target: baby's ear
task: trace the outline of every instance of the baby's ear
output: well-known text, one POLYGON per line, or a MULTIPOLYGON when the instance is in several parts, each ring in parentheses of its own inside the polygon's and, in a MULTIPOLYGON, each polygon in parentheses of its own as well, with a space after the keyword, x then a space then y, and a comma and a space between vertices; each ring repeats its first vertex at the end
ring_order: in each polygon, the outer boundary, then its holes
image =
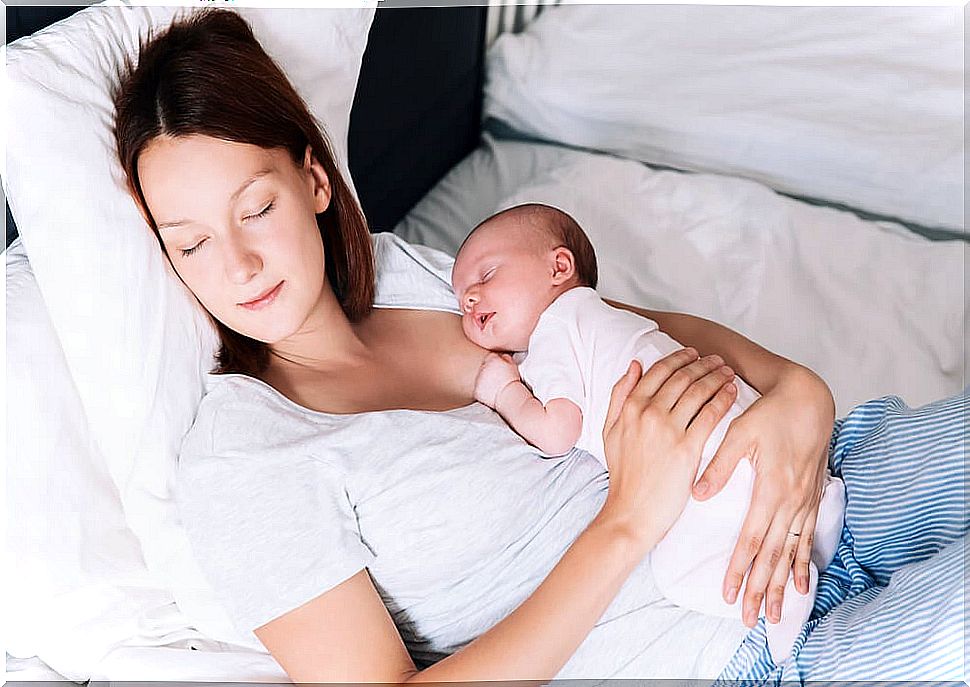
POLYGON ((564 246, 559 246, 551 252, 553 270, 552 275, 553 285, 557 286, 568 282, 575 274, 575 259, 572 251, 564 246))

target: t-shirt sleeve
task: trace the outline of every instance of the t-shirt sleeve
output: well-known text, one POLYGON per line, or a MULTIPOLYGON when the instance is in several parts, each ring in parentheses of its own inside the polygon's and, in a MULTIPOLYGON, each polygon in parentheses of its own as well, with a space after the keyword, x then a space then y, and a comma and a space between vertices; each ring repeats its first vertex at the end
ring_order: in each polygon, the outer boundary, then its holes
POLYGON ((454 259, 445 253, 419 244, 411 244, 388 231, 372 235, 374 248, 376 276, 374 303, 375 307, 425 309, 438 310, 460 314, 457 301, 451 286, 451 275, 454 259))
POLYGON ((555 398, 566 398, 578 406, 582 411, 585 407, 586 390, 582 372, 582 362, 578 357, 578 352, 570 345, 568 333, 558 325, 559 321, 549 320, 537 327, 529 341, 529 351, 527 357, 519 366, 521 376, 530 387, 534 396, 544 405, 555 398))
POLYGON ((338 468, 312 455, 301 455, 299 446, 260 449, 220 448, 217 442, 211 442, 201 451, 183 449, 176 486, 177 505, 196 561, 238 628, 251 631, 322 594, 369 565, 375 557, 361 540, 354 511, 338 468))

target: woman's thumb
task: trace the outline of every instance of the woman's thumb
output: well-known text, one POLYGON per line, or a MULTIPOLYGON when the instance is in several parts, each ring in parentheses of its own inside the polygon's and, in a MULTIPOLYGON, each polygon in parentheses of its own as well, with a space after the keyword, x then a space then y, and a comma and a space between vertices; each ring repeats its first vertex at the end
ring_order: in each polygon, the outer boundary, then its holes
POLYGON ((727 482, 741 458, 745 456, 746 451, 743 444, 737 439, 737 434, 730 431, 735 428, 731 426, 728 430, 727 434, 710 462, 692 489, 692 494, 695 499, 701 501, 708 499, 720 491, 727 482))

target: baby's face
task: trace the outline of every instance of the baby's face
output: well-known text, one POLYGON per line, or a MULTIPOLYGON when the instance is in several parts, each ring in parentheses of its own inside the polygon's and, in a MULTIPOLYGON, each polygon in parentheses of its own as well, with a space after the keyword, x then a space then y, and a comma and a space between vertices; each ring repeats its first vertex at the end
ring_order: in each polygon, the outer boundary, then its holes
POLYGON ((515 221, 499 219, 478 229, 459 251, 453 268, 452 282, 462 313, 462 323, 465 336, 481 347, 496 351, 524 351, 541 314, 557 294, 552 281, 553 269, 548 256, 532 234, 520 230, 515 221))

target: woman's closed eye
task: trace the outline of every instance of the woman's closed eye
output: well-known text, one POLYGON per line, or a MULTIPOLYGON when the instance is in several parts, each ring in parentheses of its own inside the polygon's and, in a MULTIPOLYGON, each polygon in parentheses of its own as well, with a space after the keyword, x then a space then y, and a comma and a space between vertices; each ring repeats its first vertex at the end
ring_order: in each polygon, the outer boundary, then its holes
POLYGON ((188 249, 179 249, 183 257, 189 256, 198 250, 198 248, 204 243, 204 239, 194 246, 188 249))
POLYGON ((247 220, 261 218, 267 215, 273 210, 276 201, 270 201, 261 211, 253 215, 243 218, 247 220))
MULTIPOLYGON (((244 221, 254 219, 259 219, 264 217, 270 213, 274 209, 275 201, 270 201, 264 209, 257 213, 244 218, 244 221)), ((201 245, 206 241, 202 239, 199 243, 192 247, 187 249, 181 249, 181 254, 186 257, 196 252, 201 245)))

